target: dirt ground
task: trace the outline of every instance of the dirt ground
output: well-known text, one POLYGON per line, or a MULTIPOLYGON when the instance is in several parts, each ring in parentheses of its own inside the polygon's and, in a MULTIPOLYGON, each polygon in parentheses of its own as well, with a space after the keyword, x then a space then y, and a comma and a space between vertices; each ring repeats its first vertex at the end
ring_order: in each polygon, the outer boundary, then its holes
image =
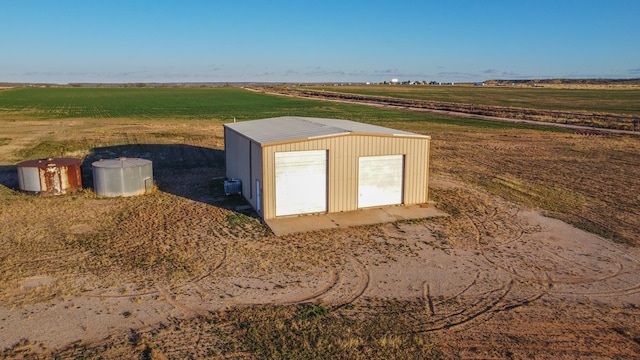
MULTIPOLYGON (((224 175, 220 166, 221 152, 212 145, 193 141, 194 145, 168 144, 99 147, 87 159, 121 154, 154 159, 154 178, 159 188, 152 194, 128 198, 99 198, 89 190, 65 196, 43 198, 13 191, 18 181, 5 151, 0 176, 0 194, 5 202, 0 209, 0 345, 4 357, 43 356, 81 344, 96 344, 130 338, 132 330, 142 333, 155 329, 156 357, 201 357, 190 340, 200 319, 219 311, 254 305, 320 303, 335 309, 347 306, 356 314, 383 312, 393 303, 407 304, 397 315, 409 318, 412 333, 430 333, 451 358, 637 358, 640 354, 640 248, 610 241, 507 201, 440 171, 431 177, 431 190, 439 206, 450 211, 449 217, 277 236, 251 214, 234 211, 239 202, 220 196, 217 179, 224 175), (178 332, 158 325, 178 323, 191 328, 178 332)), ((207 343, 207 334, 197 333, 198 344, 207 343)))

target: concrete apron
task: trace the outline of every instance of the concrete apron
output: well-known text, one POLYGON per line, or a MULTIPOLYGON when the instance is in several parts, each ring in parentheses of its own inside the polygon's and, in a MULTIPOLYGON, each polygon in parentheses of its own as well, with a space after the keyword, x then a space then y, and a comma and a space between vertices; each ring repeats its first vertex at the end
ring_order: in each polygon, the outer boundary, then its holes
POLYGON ((315 214, 283 217, 274 219, 266 220, 267 224, 275 234, 279 236, 288 234, 315 231, 319 230, 351 227, 365 225, 394 222, 402 220, 421 219, 426 218, 448 216, 445 212, 437 209, 431 205, 422 204, 420 205, 397 206, 378 208, 372 208, 347 212, 315 214))

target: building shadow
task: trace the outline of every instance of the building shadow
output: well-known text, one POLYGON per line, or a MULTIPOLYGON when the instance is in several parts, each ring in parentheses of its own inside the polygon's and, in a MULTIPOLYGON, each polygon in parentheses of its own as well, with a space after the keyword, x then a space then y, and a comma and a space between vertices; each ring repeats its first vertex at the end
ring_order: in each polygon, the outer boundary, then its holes
MULTIPOLYGON (((182 144, 128 144, 93 148, 81 163, 82 186, 86 189, 94 189, 92 163, 104 159, 116 159, 121 157, 146 159, 152 161, 153 176, 154 184, 158 190, 192 200, 240 212, 250 216, 258 217, 254 210, 241 195, 226 196, 224 191, 225 169, 225 158, 223 150, 182 144)), ((16 191, 20 190, 16 165, 1 165, 0 170, 0 185, 16 191)))
POLYGON ((8 188, 14 190, 19 190, 19 184, 17 172, 17 166, 13 165, 2 165, 0 168, 0 185, 8 188))
POLYGON ((92 163, 104 159, 116 159, 121 157, 146 159, 152 161, 154 183, 158 190, 169 193, 195 201, 201 202, 242 212, 253 216, 252 210, 241 196, 226 196, 224 192, 225 168, 225 160, 224 151, 210 148, 181 144, 131 144, 94 148, 84 159, 81 166, 83 187, 94 189, 92 163))
POLYGON ((131 158, 139 158, 152 161, 154 183, 159 190, 195 200, 194 197, 199 197, 201 192, 195 190, 213 178, 224 176, 224 152, 220 150, 183 144, 133 144, 102 147, 92 149, 84 159, 81 166, 84 188, 94 188, 92 163, 104 159, 131 158))

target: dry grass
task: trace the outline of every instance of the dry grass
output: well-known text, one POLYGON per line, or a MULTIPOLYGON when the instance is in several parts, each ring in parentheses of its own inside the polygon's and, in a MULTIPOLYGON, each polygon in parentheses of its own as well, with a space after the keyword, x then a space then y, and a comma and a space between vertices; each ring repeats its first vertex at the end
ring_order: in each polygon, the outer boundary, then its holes
POLYGON ((462 181, 480 185, 494 193, 527 206, 544 210, 549 214, 615 240, 635 245, 640 241, 637 230, 640 226, 640 211, 638 193, 640 186, 640 167, 636 165, 637 155, 640 151, 640 138, 617 136, 589 136, 574 134, 543 133, 532 131, 507 131, 464 133, 445 132, 434 137, 432 145, 432 170, 436 173, 448 174, 462 181))
MULTIPOLYGON (((145 330, 131 330, 126 333, 106 339, 97 344, 76 343, 56 353, 55 358, 112 359, 142 358, 147 359, 208 358, 233 359, 325 359, 330 358, 353 359, 423 358, 436 359, 485 358, 609 358, 632 359, 638 355, 628 343, 638 343, 638 309, 629 309, 610 314, 598 306, 583 305, 589 312, 577 313, 570 305, 559 302, 531 306, 520 311, 498 313, 481 324, 458 331, 435 333, 410 330, 430 321, 430 315, 414 302, 373 302, 364 308, 337 311, 317 316, 309 314, 309 306, 265 307, 241 308, 192 319, 176 319, 145 330), (614 327, 601 319, 611 317, 626 325, 614 327)), ((12 358, 37 358, 27 350, 32 345, 26 340, 4 354, 12 358)))
MULTIPOLYGON (((60 358, 322 358, 371 358, 606 357, 633 358, 640 350, 640 313, 634 304, 625 307, 569 303, 555 299, 528 303, 529 298, 489 303, 469 298, 427 296, 410 301, 370 298, 349 293, 308 304, 296 291, 331 280, 330 269, 341 269, 334 288, 357 288, 366 276, 349 258, 366 258, 363 268, 374 268, 418 258, 425 247, 445 252, 468 251, 481 254, 538 230, 517 216, 522 206, 535 208, 628 244, 638 244, 640 171, 636 159, 640 149, 640 138, 612 136, 590 136, 517 129, 460 127, 456 125, 399 121, 397 127, 432 135, 432 197, 451 217, 275 237, 257 218, 233 210, 239 201, 220 198, 218 178, 223 175, 221 123, 165 121, 140 123, 128 119, 90 120, 3 121, 0 126, 8 141, 0 142, 0 249, 0 306, 18 311, 76 296, 126 297, 130 308, 113 312, 122 321, 136 318, 135 306, 188 291, 198 279, 206 278, 209 288, 201 289, 203 302, 213 297, 232 305, 233 300, 254 292, 253 303, 264 305, 200 312, 198 316, 170 317, 159 323, 89 342, 75 342, 55 351, 26 339, 11 346, 2 356, 10 358, 38 358, 43 353, 60 358), (153 162, 158 189, 153 194, 129 198, 100 198, 88 189, 70 196, 42 198, 17 192, 13 163, 29 156, 44 156, 61 147, 64 155, 85 156, 97 151, 130 151, 133 156, 163 151, 166 159, 153 162), (302 283, 309 278, 321 279, 312 284, 302 283), (446 186, 449 181, 467 186, 446 186), (433 303, 438 313, 428 311, 433 303)), ((532 271, 534 261, 524 255, 508 265, 520 272, 532 271)), ((489 296, 497 293, 490 279, 477 278, 489 296)))

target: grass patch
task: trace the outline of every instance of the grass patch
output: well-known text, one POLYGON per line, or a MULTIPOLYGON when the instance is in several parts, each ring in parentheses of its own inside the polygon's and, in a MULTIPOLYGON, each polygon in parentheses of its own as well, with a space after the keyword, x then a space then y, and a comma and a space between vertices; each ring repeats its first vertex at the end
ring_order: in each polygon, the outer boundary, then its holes
POLYGON ((324 306, 320 304, 305 304, 301 306, 301 307, 296 316, 296 319, 313 319, 321 317, 330 313, 329 309, 324 306))
POLYGON ((64 157, 69 155, 67 154, 72 154, 80 152, 88 153, 93 146, 88 141, 78 140, 57 141, 55 140, 44 140, 22 149, 18 151, 18 156, 27 159, 34 159, 54 157, 64 157))
POLYGON ((207 139, 212 136, 208 134, 196 134, 189 132, 179 132, 165 131, 163 132, 152 132, 148 134, 156 138, 176 140, 190 141, 199 140, 203 140, 207 139))
POLYGON ((543 209, 545 215, 556 218, 571 224, 581 229, 615 241, 630 244, 634 243, 620 234, 605 222, 589 216, 589 208, 596 199, 591 199, 572 189, 563 187, 531 182, 524 179, 507 176, 497 176, 489 181, 483 181, 479 184, 492 193, 514 202, 536 209, 543 209))
POLYGON ((285 307, 248 309, 236 314, 235 324, 241 332, 244 347, 251 353, 261 358, 280 359, 325 359, 329 358, 354 359, 375 359, 402 358, 406 359, 427 358, 433 359, 442 358, 442 354, 429 335, 411 333, 405 330, 411 327, 403 316, 395 316, 394 307, 391 302, 387 313, 359 318, 353 317, 348 314, 333 314, 319 305, 305 305, 285 307))
POLYGON ((589 200, 573 192, 570 189, 553 187, 542 184, 531 183, 523 179, 507 176, 496 176, 492 181, 483 183, 484 187, 488 189, 493 193, 516 202, 532 207, 540 207, 553 212, 564 213, 568 213, 577 208, 583 208, 589 200))
POLYGON ((233 228, 246 225, 246 224, 251 223, 253 222, 253 218, 241 213, 232 213, 234 214, 229 214, 226 219, 229 227, 233 228))

